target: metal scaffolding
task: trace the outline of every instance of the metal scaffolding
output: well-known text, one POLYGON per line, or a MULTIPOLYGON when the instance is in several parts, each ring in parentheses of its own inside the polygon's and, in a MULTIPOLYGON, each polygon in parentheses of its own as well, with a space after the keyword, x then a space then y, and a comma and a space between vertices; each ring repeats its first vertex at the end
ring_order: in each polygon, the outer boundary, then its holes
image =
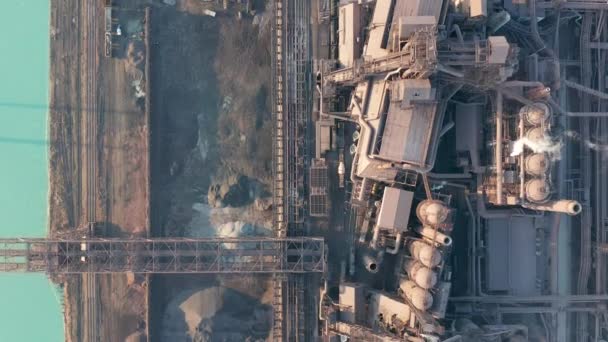
POLYGON ((164 273, 168 274, 183 273, 293 273, 324 272, 326 253, 323 238, 302 237, 298 238, 208 238, 109 239, 99 238, 75 239, 56 239, 24 238, 0 239, 0 272, 45 272, 49 274, 115 273, 127 272, 142 273, 164 273))

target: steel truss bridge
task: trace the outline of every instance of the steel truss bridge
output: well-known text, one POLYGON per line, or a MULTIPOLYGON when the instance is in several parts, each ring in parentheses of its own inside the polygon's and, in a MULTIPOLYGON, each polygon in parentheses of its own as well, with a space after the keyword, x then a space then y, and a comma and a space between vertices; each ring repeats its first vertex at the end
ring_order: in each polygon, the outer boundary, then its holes
POLYGON ((130 239, 108 238, 61 239, 23 238, 0 239, 0 272, 45 272, 50 275, 92 273, 119 273, 123 272, 171 274, 180 273, 212 273, 217 274, 228 273, 232 274, 247 273, 321 273, 325 271, 326 259, 326 250, 323 238, 305 237, 292 238, 134 238, 130 239))

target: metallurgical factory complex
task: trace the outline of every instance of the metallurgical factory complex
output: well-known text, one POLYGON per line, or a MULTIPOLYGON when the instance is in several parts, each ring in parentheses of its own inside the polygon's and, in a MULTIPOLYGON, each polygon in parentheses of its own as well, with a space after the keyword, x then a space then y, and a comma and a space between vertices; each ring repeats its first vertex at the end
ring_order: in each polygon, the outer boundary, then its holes
POLYGON ((61 142, 51 153, 51 205, 49 238, 0 238, 0 269, 6 272, 44 272, 65 290, 66 341, 399 341, 422 342, 489 341, 608 342, 608 3, 604 0, 161 0, 106 1, 73 8, 54 1, 52 21, 71 10, 78 19, 56 21, 52 59, 80 62, 77 73, 69 73, 70 63, 57 62, 52 100, 68 109, 52 111, 50 137, 61 142))

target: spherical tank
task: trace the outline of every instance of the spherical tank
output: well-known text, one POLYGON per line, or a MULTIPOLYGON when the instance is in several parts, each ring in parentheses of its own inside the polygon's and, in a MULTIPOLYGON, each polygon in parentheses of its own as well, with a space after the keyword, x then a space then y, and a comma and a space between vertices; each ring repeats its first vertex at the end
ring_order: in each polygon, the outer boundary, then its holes
POLYGON ((436 225, 441 224, 445 222, 447 218, 449 213, 449 209, 441 202, 436 200, 423 200, 417 207, 416 213, 418 218, 422 222, 426 225, 436 225))
POLYGON ((533 179, 526 182, 525 186, 526 198, 530 201, 536 203, 540 203, 545 201, 549 198, 550 194, 550 189, 549 185, 545 180, 541 179, 533 179))
POLYGON ((438 265, 441 261, 441 255, 438 249, 422 241, 414 241, 409 245, 409 249, 411 256, 421 262, 426 267, 432 268, 438 265))
POLYGON ((421 262, 412 259, 405 264, 405 269, 411 279, 420 287, 424 289, 429 289, 433 288, 436 284, 437 280, 437 276, 435 272, 425 266, 421 262))
POLYGON ((537 102, 532 105, 527 105, 521 108, 519 112, 523 117, 526 122, 531 125, 538 126, 545 122, 549 117, 551 113, 549 108, 545 103, 537 102))
POLYGON ((525 135, 527 139, 533 142, 537 142, 545 140, 546 138, 545 130, 541 127, 536 127, 527 131, 525 135))
POLYGON ((433 298, 429 292, 417 286, 413 281, 409 280, 405 280, 400 284, 400 288, 415 308, 424 311, 431 307, 433 303, 433 298))
POLYGON ((540 176, 544 175, 547 171, 550 165, 549 159, 545 153, 535 153, 526 157, 524 162, 525 166, 525 170, 528 174, 536 176, 540 176))

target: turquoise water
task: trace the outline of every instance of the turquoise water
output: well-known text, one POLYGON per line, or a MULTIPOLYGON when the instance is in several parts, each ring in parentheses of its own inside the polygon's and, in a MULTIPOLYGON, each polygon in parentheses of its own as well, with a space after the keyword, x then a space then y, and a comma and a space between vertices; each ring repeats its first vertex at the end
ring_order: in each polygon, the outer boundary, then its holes
MULTIPOLYGON (((0 40, 3 44, 0 55, 0 214, 1 219, 0 232, 1 237, 20 236, 40 237, 46 235, 48 178, 46 136, 47 122, 49 50, 49 0, 26 0, 20 1, 3 1, 0 13, 0 40)), ((2 297, 0 311, 0 342, 46 342, 63 341, 63 318, 58 298, 46 277, 41 274, 0 274, 0 292, 2 297)))

